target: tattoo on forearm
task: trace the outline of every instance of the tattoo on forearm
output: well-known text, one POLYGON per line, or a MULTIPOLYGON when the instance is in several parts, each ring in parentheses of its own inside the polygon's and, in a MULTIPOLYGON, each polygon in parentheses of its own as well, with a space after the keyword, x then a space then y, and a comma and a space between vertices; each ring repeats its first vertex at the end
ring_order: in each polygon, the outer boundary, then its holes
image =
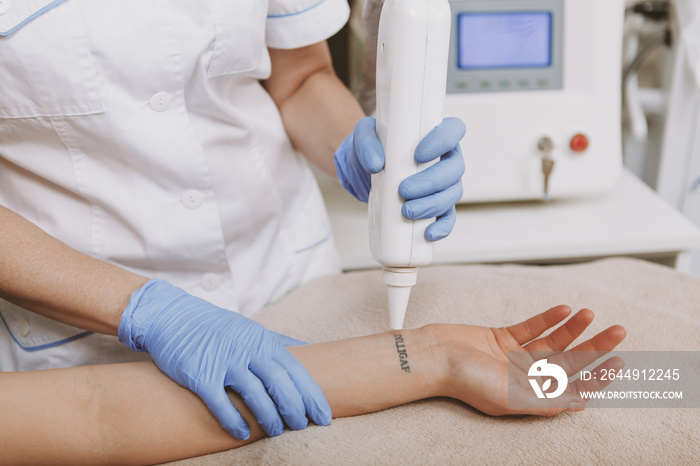
POLYGON ((400 333, 395 335, 395 341, 397 352, 398 352, 401 369, 405 372, 410 372, 410 369, 408 361, 408 357, 404 342, 403 336, 400 333))

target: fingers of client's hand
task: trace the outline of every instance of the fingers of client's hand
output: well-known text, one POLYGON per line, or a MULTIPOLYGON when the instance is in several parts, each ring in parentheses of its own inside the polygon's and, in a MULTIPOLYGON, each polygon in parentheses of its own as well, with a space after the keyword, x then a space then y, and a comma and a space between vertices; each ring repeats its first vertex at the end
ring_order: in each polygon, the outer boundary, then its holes
POLYGON ((523 345, 539 336, 548 329, 553 327, 562 321, 570 314, 571 310, 569 306, 561 305, 552 308, 525 321, 506 328, 519 345, 523 345))
MULTIPOLYGON (((567 389, 578 395, 582 392, 596 392, 601 390, 614 381, 612 377, 598 377, 587 380, 578 379, 571 383, 567 389)), ((608 372, 612 371, 616 373, 620 370, 624 368, 624 361, 619 357, 615 356, 609 358, 592 370, 592 372, 600 374, 604 371, 608 372)))
MULTIPOLYGON (((562 399, 567 401, 548 414, 557 414, 567 411, 581 411, 585 409, 587 401, 580 396, 584 392, 592 393, 600 391, 614 381, 610 378, 605 379, 599 378, 594 378, 589 380, 584 380, 578 379, 569 384, 562 399)), ((624 367, 624 361, 618 357, 611 357, 596 367, 592 372, 600 373, 604 370, 617 372, 624 367)))
POLYGON ((603 331, 568 351, 552 356, 550 362, 557 364, 563 368, 569 376, 571 376, 614 349, 626 337, 626 330, 617 324, 603 331))
POLYGON ((619 343, 623 341, 626 336, 626 330, 621 325, 614 325, 599 333, 592 338, 572 348, 571 351, 601 351, 608 352, 613 350, 619 343))
MULTIPOLYGON (((570 377, 576 374, 589 365, 615 348, 627 335, 623 327, 616 325, 603 331, 569 351, 561 352, 583 333, 593 320, 594 316, 590 310, 584 308, 548 336, 533 341, 524 347, 534 360, 546 357, 545 363, 558 366, 570 377)), ((609 381, 579 379, 569 385, 562 395, 552 400, 532 400, 527 385, 523 383, 510 386, 509 407, 511 398, 515 400, 512 411, 516 413, 524 413, 550 416, 566 411, 576 411, 584 409, 586 404, 580 392, 595 392, 607 386, 609 381), (542 405, 542 401, 552 404, 542 405)), ((508 329, 513 337, 521 341, 532 335, 539 335, 545 330, 555 325, 566 317, 568 310, 563 306, 559 306, 508 329)), ((514 363, 514 370, 530 375, 527 359, 516 358, 510 361, 514 363)), ((605 368, 620 368, 625 365, 620 358, 614 357, 602 363, 595 371, 605 368)), ((521 351, 514 354, 523 354, 521 351)))
POLYGON ((553 331, 550 335, 536 340, 525 346, 525 349, 529 351, 564 351, 577 338, 581 335, 594 319, 594 315, 592 311, 588 309, 583 309, 578 312, 563 325, 553 331))

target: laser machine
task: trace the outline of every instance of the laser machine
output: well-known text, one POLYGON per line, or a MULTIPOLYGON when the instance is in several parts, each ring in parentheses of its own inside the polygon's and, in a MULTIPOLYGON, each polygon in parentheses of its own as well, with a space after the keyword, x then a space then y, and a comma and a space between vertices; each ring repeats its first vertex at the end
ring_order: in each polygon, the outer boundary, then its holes
POLYGON ((582 197, 604 192, 615 185, 622 168, 621 131, 620 127, 622 42, 625 0, 451 0, 452 27, 447 82, 446 115, 459 117, 466 123, 467 133, 461 143, 467 168, 463 179, 464 191, 463 202, 479 202, 582 197))

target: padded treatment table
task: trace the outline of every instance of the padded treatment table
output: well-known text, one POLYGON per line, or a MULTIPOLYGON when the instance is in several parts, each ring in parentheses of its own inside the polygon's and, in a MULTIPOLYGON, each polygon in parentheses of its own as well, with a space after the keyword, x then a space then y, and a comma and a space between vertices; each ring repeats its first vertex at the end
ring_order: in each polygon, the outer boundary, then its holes
MULTIPOLYGON (((334 420, 330 427, 311 426, 303 431, 288 431, 278 437, 260 441, 243 448, 172 463, 185 466, 242 464, 287 465, 431 464, 585 464, 589 463, 644 464, 700 464, 700 409, 640 408, 590 408, 582 412, 567 413, 551 418, 527 417, 488 417, 459 401, 441 398, 425 400, 371 414, 334 420)), ((614 324, 622 324, 629 333, 617 350, 700 350, 700 279, 638 259, 608 259, 584 264, 561 266, 474 265, 421 268, 410 302, 404 326, 410 329, 434 322, 466 323, 490 326, 508 326, 559 304, 569 304, 574 312, 585 307, 593 310, 597 318, 577 343, 614 324)), ((269 328, 312 343, 389 331, 385 291, 379 270, 322 276, 262 310, 254 317, 269 328)))

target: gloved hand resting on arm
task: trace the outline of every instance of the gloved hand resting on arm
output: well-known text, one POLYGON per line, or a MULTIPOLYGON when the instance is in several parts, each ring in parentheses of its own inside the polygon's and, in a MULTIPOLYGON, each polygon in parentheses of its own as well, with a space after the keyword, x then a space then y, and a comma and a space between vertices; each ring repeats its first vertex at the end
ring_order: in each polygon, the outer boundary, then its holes
MULTIPOLYGON (((434 165, 404 180, 399 186, 399 195, 406 200, 402 209, 403 215, 410 220, 416 220, 437 217, 437 221, 426 228, 425 238, 430 241, 436 241, 448 236, 454 226, 456 218, 455 204, 461 199, 463 192, 461 178, 465 169, 463 157, 459 143, 465 133, 464 123, 456 118, 447 118, 430 132, 418 145, 414 155, 417 162, 426 163, 441 158, 434 165)), ((359 121, 354 130, 341 144, 335 154, 334 160, 338 177, 344 188, 360 201, 367 203, 371 186, 371 174, 379 173, 383 169, 385 160, 383 147, 376 134, 376 120, 371 117, 365 117, 359 121)))
POLYGON ((238 439, 247 439, 251 433, 249 427, 231 402, 225 391, 227 385, 239 394, 254 414, 268 436, 280 435, 284 428, 282 418, 291 429, 298 430, 307 427, 307 414, 317 425, 328 425, 331 421, 331 410, 321 390, 305 369, 280 342, 284 337, 241 315, 215 306, 161 280, 150 280, 132 295, 129 303, 123 314, 118 330, 119 340, 129 348, 148 353, 162 372, 181 385, 195 392, 205 403, 224 429, 238 439))

